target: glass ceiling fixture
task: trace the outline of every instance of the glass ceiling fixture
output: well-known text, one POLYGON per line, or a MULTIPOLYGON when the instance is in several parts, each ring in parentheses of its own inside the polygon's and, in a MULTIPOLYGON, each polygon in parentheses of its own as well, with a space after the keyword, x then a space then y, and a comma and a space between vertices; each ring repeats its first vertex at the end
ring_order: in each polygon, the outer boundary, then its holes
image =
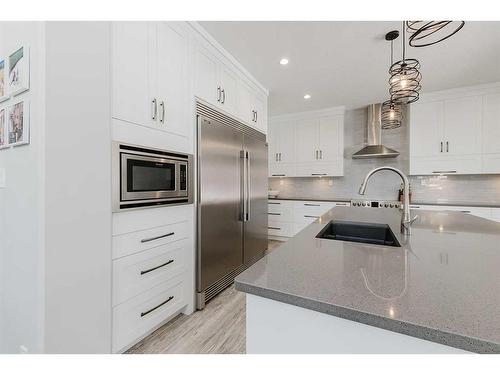
POLYGON ((465 21, 406 21, 407 30, 410 34, 409 39, 409 45, 413 47, 423 47, 436 44, 452 36, 462 29, 465 24, 465 21))
POLYGON ((405 23, 403 20, 402 25, 402 59, 392 64, 389 70, 390 76, 389 84, 390 84, 389 92, 392 98, 396 103, 405 104, 409 104, 415 102, 419 99, 419 92, 421 88, 420 83, 421 79, 420 66, 419 60, 406 58, 406 46, 405 23))
MULTIPOLYGON (((396 103, 392 98, 384 102, 383 101, 381 115, 382 129, 393 129, 397 128, 401 126, 402 118, 402 106, 400 103, 396 103)), ((393 64, 393 41, 398 38, 399 34, 399 30, 393 30, 385 35, 385 40, 390 41, 391 43, 391 51, 390 66, 394 65, 393 64)))

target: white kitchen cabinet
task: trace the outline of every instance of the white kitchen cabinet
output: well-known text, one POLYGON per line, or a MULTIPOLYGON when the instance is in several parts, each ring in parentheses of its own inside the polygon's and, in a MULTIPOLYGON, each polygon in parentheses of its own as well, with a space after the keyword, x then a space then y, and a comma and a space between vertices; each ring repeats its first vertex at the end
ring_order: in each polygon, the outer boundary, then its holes
POLYGON ((238 102, 237 109, 238 117, 247 123, 256 128, 264 133, 267 133, 267 98, 261 95, 246 82, 242 79, 238 79, 238 92, 237 96, 238 102))
POLYGON ((500 93, 496 93, 483 96, 483 112, 482 135, 482 167, 484 173, 500 173, 500 93))
POLYGON ((153 65, 155 45, 154 26, 152 22, 113 22, 112 27, 112 117, 121 120, 144 126, 150 126, 155 123, 154 114, 154 99, 153 87, 154 82, 153 65))
POLYGON ((343 176, 343 115, 337 115, 331 116, 300 120, 297 124, 296 136, 297 138, 296 147, 297 163, 296 176, 302 177, 315 176, 343 176))
POLYGON ((417 102, 411 105, 410 110, 411 110, 410 137, 411 141, 410 146, 410 151, 412 158, 419 157, 424 157, 428 158, 441 156, 443 152, 444 148, 443 140, 444 136, 444 104, 441 100, 437 102, 417 102))
MULTIPOLYGON (((481 152, 481 134, 482 100, 481 96, 472 96, 446 100, 444 102, 444 151, 446 156, 454 157, 464 155, 479 155, 481 152)), ((478 163, 478 172, 480 167, 478 163)))
POLYGON ((327 110, 273 117, 269 125, 269 163, 270 177, 303 177, 326 176, 343 176, 344 124, 343 108, 336 108, 327 110))
POLYGON ((279 200, 273 199, 268 201, 268 233, 272 238, 285 239, 294 236, 303 229, 331 209, 337 206, 346 207, 350 206, 350 202, 301 201, 291 200, 279 200))
POLYGON ((269 144, 268 151, 269 175, 271 177, 290 177, 295 175, 296 166, 295 165, 295 154, 294 150, 295 142, 295 123, 292 121, 282 121, 271 124, 273 125, 268 127, 268 140, 269 144))
POLYGON ((267 97, 252 87, 245 78, 238 74, 236 70, 227 62, 201 45, 196 45, 193 47, 194 81, 194 91, 196 96, 224 111, 254 128, 266 134, 267 132, 267 97))
POLYGON ((187 76, 188 56, 188 40, 186 32, 177 24, 169 22, 114 22, 112 36, 112 117, 116 119, 139 125, 151 127, 160 130, 183 136, 189 136, 189 128, 185 121, 187 108, 187 95, 189 87, 187 76))
POLYGON ((214 105, 218 105, 220 98, 220 87, 218 84, 218 68, 219 62, 215 55, 203 47, 198 45, 193 48, 192 58, 193 62, 194 86, 194 94, 198 97, 214 105))
POLYGON ((500 86, 496 84, 486 85, 432 93, 422 97, 420 101, 410 106, 410 174, 415 175, 446 174, 489 174, 500 173, 500 86))
POLYGON ((296 134, 297 140, 295 148, 296 152, 296 159, 297 163, 316 162, 319 158, 319 119, 314 118, 312 119, 305 119, 297 121, 296 128, 296 134))
POLYGON ((157 56, 154 60, 156 63, 156 79, 155 79, 158 104, 158 124, 160 129, 183 136, 189 136, 189 127, 185 122, 187 111, 187 100, 189 87, 188 82, 188 37, 186 32, 174 23, 162 22, 156 24, 157 39, 157 46, 156 48, 157 56))

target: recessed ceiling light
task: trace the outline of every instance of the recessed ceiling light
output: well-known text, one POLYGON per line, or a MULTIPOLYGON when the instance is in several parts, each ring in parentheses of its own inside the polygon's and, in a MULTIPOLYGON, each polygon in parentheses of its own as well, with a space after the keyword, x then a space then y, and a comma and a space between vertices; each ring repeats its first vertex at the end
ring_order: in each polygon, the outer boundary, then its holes
POLYGON ((290 62, 289 61, 287 58, 283 58, 280 60, 280 64, 282 65, 286 65, 290 62))
POLYGON ((304 97, 304 99, 310 99, 311 97, 311 95, 309 94, 305 94, 304 97))

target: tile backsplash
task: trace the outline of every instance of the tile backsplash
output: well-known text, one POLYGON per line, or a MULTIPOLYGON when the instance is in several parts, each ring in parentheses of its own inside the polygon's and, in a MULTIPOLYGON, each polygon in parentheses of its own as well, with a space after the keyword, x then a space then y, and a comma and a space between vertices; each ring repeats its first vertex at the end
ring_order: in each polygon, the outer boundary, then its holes
MULTIPOLYGON (((269 178, 269 189, 280 191, 279 197, 288 198, 315 198, 320 199, 343 198, 362 198, 358 193, 359 187, 367 172, 376 167, 385 165, 396 167, 407 173, 409 165, 409 153, 408 130, 407 123, 397 129, 382 131, 382 144, 401 152, 397 158, 377 159, 352 159, 352 154, 364 146, 366 139, 366 129, 367 113, 366 108, 345 111, 344 145, 344 176, 329 178, 269 178)), ((477 203, 500 203, 500 175, 465 175, 463 176, 412 176, 410 180, 413 196, 413 201, 426 201, 430 202, 451 201, 477 203)), ((399 177, 391 172, 383 171, 371 177, 364 197, 368 199, 397 199, 399 189, 401 182, 399 177)))

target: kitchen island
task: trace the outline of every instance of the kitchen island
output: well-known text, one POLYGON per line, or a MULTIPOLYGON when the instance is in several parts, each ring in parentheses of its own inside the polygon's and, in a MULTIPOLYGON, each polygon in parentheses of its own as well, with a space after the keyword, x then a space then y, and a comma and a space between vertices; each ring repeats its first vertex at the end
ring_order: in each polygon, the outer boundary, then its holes
POLYGON ((350 207, 335 207, 236 278, 236 289, 247 293, 247 353, 500 353, 500 224, 462 213, 419 211, 419 218, 413 225, 411 236, 404 238, 400 233, 400 211, 393 209, 369 209, 350 207), (397 247, 315 238, 331 220, 388 224, 401 246, 397 247))

